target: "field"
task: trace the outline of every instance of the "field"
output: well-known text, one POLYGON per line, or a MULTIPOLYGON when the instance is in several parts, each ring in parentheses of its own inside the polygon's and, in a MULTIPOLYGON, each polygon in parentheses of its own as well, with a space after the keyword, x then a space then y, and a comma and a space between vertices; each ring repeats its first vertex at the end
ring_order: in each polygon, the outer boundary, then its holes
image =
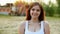
MULTIPOLYGON (((0 16, 0 34, 18 34, 18 26, 20 25, 21 21, 25 21, 25 17, 23 16, 0 16)), ((53 34, 60 34, 60 18, 56 17, 46 17, 47 22, 48 21, 50 28, 50 33, 53 34)))

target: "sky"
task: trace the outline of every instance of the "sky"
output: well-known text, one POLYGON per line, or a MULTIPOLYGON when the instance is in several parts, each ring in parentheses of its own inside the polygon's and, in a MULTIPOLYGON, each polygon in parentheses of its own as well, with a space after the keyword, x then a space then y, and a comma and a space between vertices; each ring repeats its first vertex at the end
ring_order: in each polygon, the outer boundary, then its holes
POLYGON ((7 3, 13 3, 17 1, 18 0, 0 0, 0 4, 3 5, 5 5, 7 3))
MULTIPOLYGON (((44 1, 45 5, 46 3, 47 5, 50 0, 42 0, 43 3, 44 1)), ((56 0, 52 0, 50 1, 55 4, 56 4, 56 0)))
MULTIPOLYGON (((3 5, 5 5, 7 3, 13 3, 17 1, 20 1, 18 0, 0 0, 0 4, 3 5)), ((48 4, 49 0, 41 0, 46 4, 48 4)), ((51 0, 52 3, 56 3, 56 0, 51 0)), ((32 0, 23 0, 26 2, 30 2, 32 0)), ((33 0, 33 1, 34 1, 35 0, 33 0)))

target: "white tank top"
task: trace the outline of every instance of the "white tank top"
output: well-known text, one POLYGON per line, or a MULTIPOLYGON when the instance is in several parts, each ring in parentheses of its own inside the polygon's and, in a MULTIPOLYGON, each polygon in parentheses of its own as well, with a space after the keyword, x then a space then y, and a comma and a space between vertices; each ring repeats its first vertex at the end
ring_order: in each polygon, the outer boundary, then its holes
POLYGON ((26 21, 25 32, 25 34, 44 34, 44 30, 43 21, 41 21, 41 27, 39 31, 35 32, 28 31, 28 21, 26 21))

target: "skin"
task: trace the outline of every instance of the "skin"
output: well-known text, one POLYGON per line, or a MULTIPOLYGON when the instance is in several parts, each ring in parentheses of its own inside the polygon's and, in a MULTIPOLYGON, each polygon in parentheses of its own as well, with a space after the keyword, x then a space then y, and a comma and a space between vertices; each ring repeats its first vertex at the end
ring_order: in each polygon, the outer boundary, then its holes
MULTIPOLYGON (((41 26, 41 24, 39 22, 38 18, 41 12, 39 7, 40 6, 36 5, 32 7, 30 11, 30 13, 31 17, 32 17, 30 21, 27 22, 29 22, 28 25, 29 23, 28 27, 28 31, 32 32, 36 32, 40 30, 41 26)), ((44 34, 50 34, 50 30, 49 25, 45 20, 44 22, 44 34)), ((24 32, 25 28, 26 22, 25 22, 21 24, 19 28, 19 32, 18 30, 19 34, 24 34, 25 30, 24 32)))

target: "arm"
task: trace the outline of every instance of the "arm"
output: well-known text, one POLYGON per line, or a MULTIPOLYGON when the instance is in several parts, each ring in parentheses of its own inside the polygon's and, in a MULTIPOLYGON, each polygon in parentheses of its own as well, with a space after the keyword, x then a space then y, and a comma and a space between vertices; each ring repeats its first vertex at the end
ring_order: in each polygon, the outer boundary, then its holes
POLYGON ((45 22, 44 25, 44 34, 50 34, 50 31, 49 24, 45 22))
POLYGON ((22 25, 21 23, 18 29, 18 34, 24 34, 25 24, 26 23, 22 23, 22 25))

